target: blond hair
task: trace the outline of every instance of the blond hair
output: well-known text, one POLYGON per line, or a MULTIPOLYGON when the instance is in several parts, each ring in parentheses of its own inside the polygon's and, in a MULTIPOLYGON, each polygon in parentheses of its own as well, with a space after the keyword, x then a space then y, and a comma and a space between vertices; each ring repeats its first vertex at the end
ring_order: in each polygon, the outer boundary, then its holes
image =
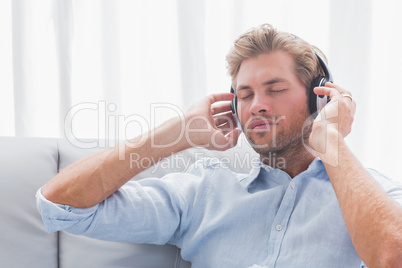
POLYGON ((295 62, 295 73, 307 89, 308 90, 314 78, 324 74, 319 62, 315 53, 319 53, 326 61, 325 55, 317 48, 311 45, 302 39, 288 33, 278 31, 269 24, 265 24, 252 28, 248 31, 240 36, 234 43, 234 45, 226 57, 227 62, 228 72, 232 78, 232 84, 235 89, 236 87, 236 79, 241 65, 244 60, 252 58, 262 54, 280 51, 288 53, 292 56, 295 62))

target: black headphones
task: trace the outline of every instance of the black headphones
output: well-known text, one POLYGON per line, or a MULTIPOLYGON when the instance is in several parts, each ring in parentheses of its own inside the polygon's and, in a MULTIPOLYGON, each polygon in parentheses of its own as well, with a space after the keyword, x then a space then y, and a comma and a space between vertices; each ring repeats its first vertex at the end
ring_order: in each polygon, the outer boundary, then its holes
MULTIPOLYGON (((313 90, 315 87, 319 87, 324 86, 326 82, 333 82, 333 77, 324 59, 317 53, 315 54, 323 70, 325 75, 323 76, 316 77, 312 82, 309 89, 309 94, 308 98, 310 114, 315 117, 322 108, 330 101, 330 97, 325 95, 316 95, 313 90)), ((234 94, 235 96, 231 103, 231 109, 235 119, 238 127, 240 128, 240 125, 238 117, 237 108, 237 95, 232 86, 230 92, 234 94)))

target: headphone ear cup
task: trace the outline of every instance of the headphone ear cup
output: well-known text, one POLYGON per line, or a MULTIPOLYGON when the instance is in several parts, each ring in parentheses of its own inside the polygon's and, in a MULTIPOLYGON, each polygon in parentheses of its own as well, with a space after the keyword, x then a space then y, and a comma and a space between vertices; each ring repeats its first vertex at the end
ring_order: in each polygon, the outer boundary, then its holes
POLYGON ((234 94, 234 99, 230 102, 232 113, 236 115, 237 113, 237 95, 234 90, 233 87, 231 87, 230 92, 230 93, 234 94))
POLYGON ((236 115, 237 113, 237 96, 235 95, 234 99, 231 101, 230 106, 231 104, 231 109, 232 113, 236 115))
POLYGON ((325 77, 320 76, 320 77, 315 78, 312 82, 310 87, 308 99, 309 101, 309 106, 310 114, 312 115, 317 112, 317 98, 319 98, 319 96, 314 93, 314 88, 317 87, 321 86, 321 83, 320 83, 323 79, 325 77))
POLYGON ((320 76, 320 77, 315 78, 312 83, 309 95, 309 102, 310 114, 315 116, 317 111, 318 112, 330 101, 330 97, 325 95, 317 95, 313 92, 315 87, 320 87, 325 86, 326 82, 330 82, 327 78, 327 77, 320 76))
POLYGON ((325 61, 319 54, 315 53, 320 64, 325 74, 325 76, 321 76, 314 79, 312 82, 309 95, 309 102, 310 114, 314 116, 315 117, 320 110, 330 101, 330 97, 325 95, 316 95, 313 91, 315 87, 325 86, 326 81, 327 82, 333 82, 333 78, 331 73, 325 61))
POLYGON ((235 122, 236 126, 242 131, 241 125, 239 119, 237 111, 237 104, 238 102, 237 95, 234 90, 232 86, 230 92, 234 94, 234 98, 230 103, 231 109, 235 122))

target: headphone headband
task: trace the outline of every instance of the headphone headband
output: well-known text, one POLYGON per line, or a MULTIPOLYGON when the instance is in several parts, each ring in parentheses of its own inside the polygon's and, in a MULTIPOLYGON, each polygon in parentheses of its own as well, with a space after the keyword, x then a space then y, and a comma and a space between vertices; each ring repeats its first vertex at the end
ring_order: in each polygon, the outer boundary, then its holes
POLYGON ((333 77, 327 64, 323 58, 324 57, 320 56, 316 51, 315 54, 324 72, 325 76, 329 82, 333 82, 333 77))

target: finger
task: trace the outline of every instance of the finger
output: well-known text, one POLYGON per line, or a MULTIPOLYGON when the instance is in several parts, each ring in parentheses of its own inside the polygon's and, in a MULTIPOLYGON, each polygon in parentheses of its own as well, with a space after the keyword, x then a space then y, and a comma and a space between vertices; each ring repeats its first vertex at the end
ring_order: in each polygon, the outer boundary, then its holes
POLYGON ((333 88, 337 89, 341 94, 347 93, 346 94, 352 95, 350 91, 345 90, 344 88, 337 84, 335 84, 331 82, 327 82, 326 84, 325 82, 325 87, 333 88))
POLYGON ((221 101, 229 101, 233 99, 234 98, 234 94, 232 93, 215 93, 217 94, 212 94, 208 96, 207 97, 207 98, 212 106, 213 102, 214 103, 221 101))
POLYGON ((219 140, 217 140, 219 146, 216 146, 215 150, 218 150, 223 151, 231 148, 235 146, 236 146, 238 139, 241 133, 242 132, 238 129, 234 129, 228 133, 224 136, 222 135, 219 140))
POLYGON ((331 99, 335 99, 344 98, 344 97, 350 100, 353 104, 355 107, 355 103, 352 97, 352 93, 351 92, 344 89, 338 85, 327 82, 325 85, 325 87, 318 87, 314 89, 314 92, 318 95, 325 95, 330 96, 331 99))
POLYGON ((231 122, 233 126, 234 125, 234 121, 233 114, 231 112, 227 112, 213 117, 215 125, 219 127, 231 122))
POLYGON ((230 111, 231 113, 231 106, 230 102, 220 102, 220 103, 212 105, 211 110, 212 114, 214 115, 230 111))
POLYGON ((231 146, 232 147, 236 145, 239 137, 242 132, 240 129, 237 128, 233 130, 226 135, 226 136, 229 141, 229 143, 231 146))
POLYGON ((225 128, 222 128, 222 126, 217 129, 224 135, 226 135, 235 129, 233 128, 234 127, 230 128, 229 129, 228 124, 226 124, 224 125, 228 127, 225 128))
POLYGON ((336 88, 340 89, 338 88, 341 88, 339 85, 332 82, 326 82, 324 86, 327 87, 336 88))
POLYGON ((225 123, 218 126, 217 125, 217 129, 221 131, 225 134, 226 134, 236 128, 237 128, 236 123, 235 125, 234 121, 229 121, 225 122, 225 123))
POLYGON ((314 93, 318 95, 323 95, 330 96, 331 99, 335 99, 333 98, 338 97, 342 94, 335 88, 333 87, 315 87, 314 89, 314 93))

